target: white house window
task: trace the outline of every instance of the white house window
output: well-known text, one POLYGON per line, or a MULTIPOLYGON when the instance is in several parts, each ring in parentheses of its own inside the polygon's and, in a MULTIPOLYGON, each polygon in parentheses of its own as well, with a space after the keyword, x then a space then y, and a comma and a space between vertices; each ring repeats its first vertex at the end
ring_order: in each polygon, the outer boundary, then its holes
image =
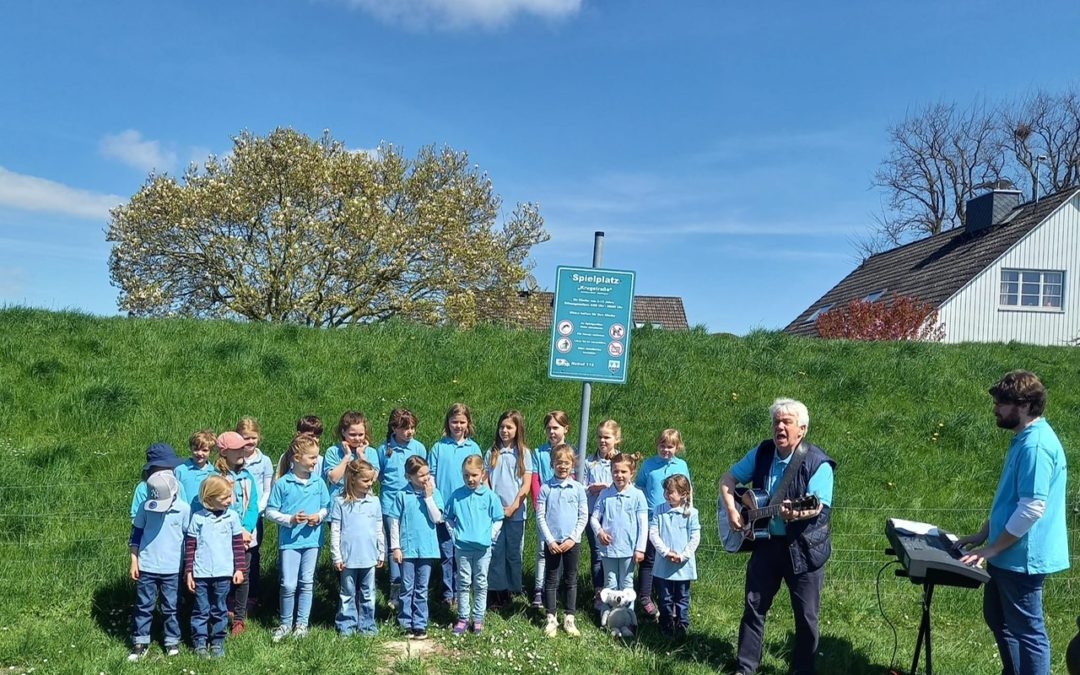
POLYGON ((1063 308, 1063 271, 1053 271, 1010 269, 1002 269, 1001 276, 999 305, 1003 307, 1030 308, 1038 308, 1059 310, 1063 308))
POLYGON ((809 323, 816 321, 819 316, 827 311, 832 307, 834 303, 829 303, 820 307, 809 316, 804 322, 809 323))
POLYGON ((867 302, 873 302, 881 298, 885 293, 885 289, 881 289, 870 292, 866 295, 862 299, 867 302))

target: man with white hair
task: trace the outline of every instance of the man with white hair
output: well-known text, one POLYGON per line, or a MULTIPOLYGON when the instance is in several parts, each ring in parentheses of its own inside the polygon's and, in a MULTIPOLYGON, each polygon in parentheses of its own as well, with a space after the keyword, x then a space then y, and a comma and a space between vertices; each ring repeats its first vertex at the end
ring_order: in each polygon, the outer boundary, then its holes
POLYGON ((771 405, 772 436, 747 452, 721 479, 720 492, 730 528, 739 530, 745 527, 735 497, 736 485, 749 484, 779 500, 780 512, 769 523, 769 538, 757 540, 747 566, 744 609, 739 632, 736 671, 745 674, 753 673, 760 664, 766 615, 782 581, 787 585, 795 620, 795 647, 793 657, 793 671, 796 675, 814 673, 814 662, 818 644, 818 620, 824 565, 831 553, 830 507, 832 499, 835 462, 818 447, 803 440, 810 420, 805 404, 793 399, 779 398, 771 405), (820 502, 815 509, 794 510, 791 502, 811 494, 815 494, 820 502))

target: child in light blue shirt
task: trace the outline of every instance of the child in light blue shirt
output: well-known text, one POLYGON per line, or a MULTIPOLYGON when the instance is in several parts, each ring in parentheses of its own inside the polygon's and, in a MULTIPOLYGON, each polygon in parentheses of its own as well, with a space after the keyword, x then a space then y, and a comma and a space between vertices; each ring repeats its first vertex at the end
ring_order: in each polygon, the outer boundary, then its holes
MULTIPOLYGON (((687 463, 675 454, 685 450, 680 432, 673 428, 663 429, 656 440, 657 454, 647 459, 639 470, 635 482, 636 486, 644 492, 650 513, 665 502, 664 496, 663 481, 671 475, 683 475, 690 479, 690 473, 687 463)), ((649 541, 638 570, 638 589, 637 596, 643 610, 654 618, 658 617, 659 613, 652 599, 653 575, 653 568, 655 560, 655 548, 649 541)))
POLYGON ((688 479, 683 475, 677 474, 666 478, 664 485, 666 503, 658 507, 651 517, 649 535, 657 554, 654 572, 659 594, 660 630, 666 635, 685 634, 689 626, 690 582, 697 578, 695 553, 700 541, 700 524, 698 512, 691 504, 691 487, 688 479))
POLYGON ((602 490, 593 508, 591 519, 591 527, 598 545, 598 550, 604 572, 604 588, 619 590, 633 588, 633 566, 643 560, 648 538, 648 507, 643 493, 630 482, 635 470, 636 456, 619 452, 609 461, 613 484, 602 490))
POLYGON ((332 500, 342 491, 347 466, 354 460, 364 459, 375 469, 377 479, 379 463, 378 452, 370 443, 370 429, 368 421, 364 415, 357 411, 350 410, 344 412, 339 419, 336 431, 338 442, 327 449, 323 461, 322 477, 327 484, 332 500))
MULTIPOLYGON (((588 512, 592 514, 601 492, 612 483, 610 460, 619 450, 622 438, 620 425, 614 419, 606 419, 597 426, 597 449, 594 455, 588 458, 585 465, 585 484, 588 497, 588 512)), ((600 591, 605 585, 603 567, 594 529, 590 525, 586 530, 590 551, 590 572, 594 593, 594 602, 596 609, 600 611, 600 591)))
POLYGON ((199 490, 203 481, 215 472, 214 466, 208 461, 215 444, 215 434, 211 429, 196 431, 189 439, 189 446, 191 457, 173 470, 180 487, 181 493, 186 495, 189 504, 197 502, 199 490))
POLYGON ((525 431, 523 417, 518 410, 507 410, 498 419, 496 439, 486 454, 485 463, 489 485, 500 499, 504 509, 504 524, 493 547, 489 575, 489 587, 491 594, 488 604, 491 608, 500 608, 511 601, 511 595, 522 591, 522 548, 526 515, 526 499, 530 492, 533 470, 531 454, 525 443, 525 431))
MULTIPOLYGON (((427 454, 425 446, 414 438, 418 420, 415 414, 407 408, 395 408, 391 412, 388 420, 386 440, 378 449, 380 489, 380 503, 384 516, 384 529, 388 539, 390 535, 390 524, 388 514, 397 493, 405 489, 409 483, 405 470, 405 463, 411 456, 418 456, 426 460, 427 454)), ((390 595, 389 604, 394 610, 398 608, 401 585, 401 565, 391 556, 389 568, 390 576, 390 595)))
POLYGON ((390 546, 393 557, 402 568, 402 585, 400 599, 399 623, 405 632, 414 639, 426 639, 429 612, 428 589, 433 562, 439 555, 436 525, 443 520, 444 502, 432 479, 426 460, 419 456, 410 456, 405 464, 405 472, 410 485, 397 492, 386 515, 390 520, 390 546))
MULTIPOLYGON (((544 427, 548 441, 533 450, 532 457, 532 464, 534 471, 532 475, 532 485, 530 493, 535 511, 541 487, 554 476, 552 461, 553 449, 564 443, 570 429, 569 416, 563 410, 554 410, 547 413, 544 418, 544 427)), ((537 529, 536 572, 534 585, 533 606, 538 608, 543 607, 543 593, 546 557, 543 535, 538 525, 537 529)))
POLYGON ((132 619, 133 650, 128 659, 134 661, 144 657, 148 650, 153 611, 159 599, 164 626, 166 656, 178 655, 181 636, 177 612, 179 579, 184 547, 184 535, 190 519, 190 505, 178 497, 179 485, 174 476, 167 472, 157 472, 148 478, 148 498, 141 507, 134 520, 129 541, 131 558, 130 575, 136 583, 136 604, 132 619))
POLYGON ((282 458, 266 511, 267 518, 278 524, 279 560, 281 583, 279 600, 280 624, 272 633, 273 642, 278 642, 291 632, 297 637, 307 636, 313 592, 315 568, 323 536, 322 522, 328 514, 329 494, 325 483, 314 471, 320 455, 318 442, 312 435, 300 434, 294 438, 287 453, 282 458))
MULTIPOLYGON (((473 439, 475 432, 469 407, 462 403, 453 403, 448 410, 444 422, 444 436, 429 449, 428 458, 435 485, 444 498, 448 498, 464 485, 462 477, 462 466, 465 459, 472 456, 481 457, 480 448, 473 439)), ((457 571, 454 541, 445 522, 436 526, 439 540, 444 601, 452 605, 456 603, 456 579, 457 571)))
POLYGON ((342 490, 333 498, 330 512, 331 526, 331 553, 334 564, 339 573, 339 607, 335 623, 338 632, 345 637, 356 632, 368 635, 376 635, 375 612, 375 568, 384 566, 386 547, 379 498, 369 491, 377 475, 373 466, 365 459, 354 459, 346 466, 342 490))
POLYGON ((195 594, 195 604, 191 619, 192 640, 197 656, 223 656, 227 622, 227 597, 232 585, 240 585, 244 582, 246 559, 243 527, 237 513, 229 508, 235 497, 233 487, 225 477, 214 475, 207 478, 201 486, 199 500, 202 508, 192 515, 187 529, 184 564, 188 589, 195 594), (206 651, 209 639, 210 651, 206 651))
POLYGON ((575 637, 581 635, 575 624, 578 562, 581 536, 588 520, 587 497, 584 487, 571 477, 575 461, 575 453, 572 447, 564 443, 556 447, 552 454, 554 476, 541 487, 537 505, 537 523, 544 539, 546 563, 545 574, 545 607, 547 615, 545 635, 552 638, 557 631, 556 602, 558 588, 562 586, 565 596, 563 628, 568 634, 575 637))
POLYGON ((502 502, 485 483, 484 463, 479 455, 470 455, 463 462, 462 469, 463 485, 452 494, 446 510, 446 522, 454 539, 458 573, 457 582, 457 607, 458 617, 452 631, 457 636, 465 632, 470 613, 470 590, 472 595, 472 621, 473 633, 482 633, 487 601, 487 578, 491 557, 491 549, 499 534, 504 518, 502 502))
POLYGON ((252 417, 242 417, 237 424, 235 430, 245 441, 245 450, 244 467, 251 475, 257 490, 257 507, 258 513, 254 535, 248 549, 248 582, 249 588, 247 602, 248 607, 255 605, 261 591, 261 544, 264 532, 263 514, 266 508, 275 474, 274 462, 258 448, 261 437, 261 429, 256 419, 252 417))

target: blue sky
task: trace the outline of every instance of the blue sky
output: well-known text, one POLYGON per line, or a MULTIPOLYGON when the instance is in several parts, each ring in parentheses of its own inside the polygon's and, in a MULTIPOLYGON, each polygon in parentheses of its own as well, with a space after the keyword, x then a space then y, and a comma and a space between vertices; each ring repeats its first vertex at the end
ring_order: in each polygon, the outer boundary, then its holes
POLYGON ((410 154, 429 142, 465 150, 490 175, 508 213, 518 201, 538 201, 552 239, 532 251, 540 284, 552 289, 556 264, 590 265, 593 230, 606 231, 604 266, 637 271, 638 293, 683 296, 690 323, 735 333, 783 326, 858 264, 852 241, 867 232, 882 202, 871 176, 888 149, 885 129, 911 111, 934 101, 993 102, 1022 96, 1037 87, 1058 90, 1076 83, 1075 29, 1080 23, 1080 2, 1038 2, 1039 17, 1015 3, 924 0, 888 3, 595 0, 285 0, 165 3, 128 2, 56 2, 5 3, 0 19, 0 303, 115 314, 117 291, 108 284, 107 209, 133 195, 152 168, 178 175, 189 161, 227 151, 242 128, 261 134, 282 125, 316 135, 325 128, 352 148, 370 148, 389 141, 410 154))

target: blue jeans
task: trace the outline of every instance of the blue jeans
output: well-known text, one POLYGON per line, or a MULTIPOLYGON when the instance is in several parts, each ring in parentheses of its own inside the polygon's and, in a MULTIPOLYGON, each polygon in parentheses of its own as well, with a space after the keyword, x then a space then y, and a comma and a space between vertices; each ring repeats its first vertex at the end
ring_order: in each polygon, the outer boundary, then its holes
MULTIPOLYGON (((400 584, 402 575, 401 564, 395 562, 392 554, 388 551, 387 557, 389 565, 389 579, 391 584, 400 584)), ((390 523, 391 517, 383 515, 383 523, 385 540, 388 550, 391 542, 390 523)))
POLYGON ((437 533, 440 551, 443 594, 444 600, 448 602, 455 598, 456 565, 455 548, 453 540, 445 523, 438 523, 437 528, 437 533))
POLYGON ((599 553, 599 544, 591 526, 587 525, 585 531, 589 545, 590 551, 590 577, 595 591, 604 587, 605 577, 601 559, 599 553))
POLYGON ((339 608, 335 623, 338 631, 343 635, 349 635, 358 631, 363 634, 372 635, 377 633, 375 621, 375 567, 367 568, 347 568, 340 571, 339 608))
POLYGON ((161 574, 146 572, 140 572, 139 578, 136 582, 136 604, 132 619, 132 634, 134 644, 149 644, 153 612, 160 596, 160 610, 163 617, 165 638, 163 643, 167 646, 178 645, 181 639, 180 627, 177 613, 179 573, 161 574))
POLYGON ((991 578, 984 589, 983 610, 985 621, 993 633, 1001 655, 1003 675, 1048 675, 1050 671, 1050 644, 1044 621, 1042 602, 1042 590, 1045 574, 1028 574, 1007 570, 988 563, 987 568, 991 578))
POLYGON ((428 602, 428 590, 433 563, 433 559, 410 559, 406 558, 401 565, 402 576, 401 603, 399 614, 399 624, 406 630, 426 630, 428 622, 429 611, 428 602))
POLYGON ((690 580, 671 580, 655 577, 655 583, 658 589, 659 603, 659 622, 661 631, 669 634, 677 627, 685 630, 689 625, 690 587, 690 580))
POLYGON ((483 621, 486 611, 488 580, 488 572, 491 559, 491 546, 478 550, 464 550, 458 547, 456 554, 458 572, 457 585, 457 614, 459 619, 464 620, 469 619, 470 597, 470 589, 472 593, 472 618, 475 624, 483 621))
POLYGON ((604 581, 603 588, 618 590, 633 589, 633 580, 634 566, 632 557, 624 558, 613 558, 605 557, 601 559, 604 573, 604 581))
POLYGON ((534 588, 535 591, 544 591, 544 586, 546 569, 545 552, 546 547, 542 533, 538 525, 537 532, 536 560, 535 562, 536 570, 534 588))
POLYGON ((312 603, 314 574, 319 552, 318 546, 301 549, 281 549, 279 554, 280 576, 280 619, 282 625, 292 628, 294 611, 295 610, 295 627, 307 627, 312 603))
POLYGON ((519 593, 522 589, 522 549, 525 524, 523 520, 504 520, 498 537, 492 548, 491 564, 489 570, 489 589, 493 591, 508 591, 512 593, 519 593))
POLYGON ((222 645, 226 636, 227 618, 227 599, 232 583, 232 577, 216 577, 214 578, 195 578, 195 602, 191 618, 192 641, 195 648, 206 647, 208 639, 212 645, 222 645))

